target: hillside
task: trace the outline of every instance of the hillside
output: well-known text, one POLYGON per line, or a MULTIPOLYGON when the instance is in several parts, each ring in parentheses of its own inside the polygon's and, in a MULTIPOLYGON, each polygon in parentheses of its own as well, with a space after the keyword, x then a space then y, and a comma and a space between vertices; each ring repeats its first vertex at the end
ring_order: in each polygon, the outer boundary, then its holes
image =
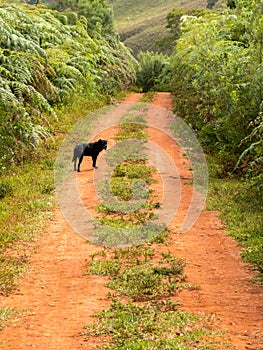
POLYGON ((122 41, 133 50, 134 54, 137 55, 140 50, 147 51, 147 50, 154 51, 158 51, 158 47, 156 45, 156 40, 160 40, 167 35, 168 31, 166 27, 166 15, 175 7, 197 8, 206 7, 208 1, 204 0, 146 0, 142 1, 136 0, 127 1, 117 0, 108 1, 113 9, 117 31, 120 35, 122 41))

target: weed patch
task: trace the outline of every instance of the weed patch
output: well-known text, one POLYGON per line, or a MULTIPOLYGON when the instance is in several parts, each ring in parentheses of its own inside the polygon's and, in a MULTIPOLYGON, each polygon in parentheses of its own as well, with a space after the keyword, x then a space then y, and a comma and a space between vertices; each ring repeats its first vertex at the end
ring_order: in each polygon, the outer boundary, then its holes
POLYGON ((98 222, 93 232, 92 241, 96 244, 109 247, 121 247, 142 244, 146 242, 150 242, 154 240, 156 236, 160 234, 164 231, 166 231, 165 226, 156 224, 149 222, 143 223, 142 225, 136 226, 126 223, 122 220, 106 220, 102 222, 103 223, 98 222))
POLYGON ((119 165, 114 168, 112 176, 115 177, 125 177, 129 179, 142 179, 148 184, 153 183, 156 181, 152 178, 152 174, 156 171, 153 167, 143 164, 126 164, 122 165, 119 165))
POLYGON ((147 92, 147 94, 146 92, 140 100, 141 103, 149 103, 153 102, 154 99, 156 95, 156 92, 147 92))
POLYGON ((83 334, 88 340, 88 337, 106 335, 111 337, 111 343, 104 348, 111 350, 124 349, 129 350, 133 349, 150 350, 171 350, 196 349, 205 350, 203 349, 217 350, 221 348, 220 343, 222 340, 222 334, 210 331, 206 328, 207 324, 207 319, 198 318, 192 314, 182 311, 177 311, 177 304, 170 299, 165 303, 160 302, 150 303, 143 305, 137 305, 130 302, 124 304, 117 300, 113 300, 111 308, 96 315, 100 321, 91 326, 85 327, 83 334))
POLYGON ((115 251, 115 260, 106 259, 105 257, 93 259, 90 264, 90 268, 88 269, 88 273, 106 275, 110 276, 111 280, 108 285, 109 288, 116 291, 118 296, 123 295, 130 297, 134 301, 148 301, 175 295, 181 283, 185 281, 183 273, 184 261, 176 258, 169 253, 163 254, 161 258, 156 260, 155 254, 151 248, 142 246, 126 248, 115 251))
POLYGON ((12 178, 6 178, 8 179, 3 179, 0 183, 0 199, 5 198, 3 197, 9 196, 13 194, 13 182, 12 178))

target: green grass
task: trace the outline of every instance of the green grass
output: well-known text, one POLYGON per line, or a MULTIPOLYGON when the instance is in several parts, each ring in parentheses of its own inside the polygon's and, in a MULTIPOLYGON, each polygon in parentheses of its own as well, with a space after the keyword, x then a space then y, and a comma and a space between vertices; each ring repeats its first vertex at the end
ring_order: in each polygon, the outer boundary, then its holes
POLYGON ((122 247, 141 244, 148 242, 153 242, 157 240, 157 238, 162 237, 167 233, 165 227, 151 222, 147 223, 141 223, 141 225, 134 225, 130 224, 125 221, 121 220, 108 219, 106 220, 98 221, 92 235, 92 242, 101 246, 112 247, 122 247))
POLYGON ((140 100, 140 102, 145 103, 149 103, 153 102, 154 99, 156 95, 156 92, 147 92, 147 94, 146 92, 140 100))
POLYGON ((133 139, 131 138, 138 139, 147 139, 147 134, 145 130, 145 126, 143 124, 135 123, 126 123, 124 124, 123 124, 121 132, 116 136, 116 139, 118 140, 133 139))
POLYGON ((53 170, 44 160, 37 163, 32 163, 13 169, 13 173, 8 176, 8 181, 12 182, 12 192, 6 195, 0 201, 0 223, 1 227, 0 238, 0 262, 1 260, 0 271, 1 278, 0 285, 0 294, 7 295, 16 287, 16 278, 22 274, 25 270, 28 256, 30 252, 29 244, 42 231, 52 214, 54 208, 53 189, 54 191, 53 176, 53 170))
POLYGON ((90 337, 106 337, 107 343, 102 349, 122 349, 133 350, 172 349, 185 350, 196 349, 205 350, 232 349, 232 346, 223 332, 214 331, 214 321, 212 315, 204 315, 200 317, 182 310, 178 310, 178 303, 173 299, 179 288, 195 289, 198 287, 185 284, 184 267, 184 261, 175 257, 169 251, 161 254, 148 245, 140 245, 118 249, 105 249, 92 255, 92 259, 88 266, 87 274, 94 274, 108 277, 107 287, 112 291, 107 295, 112 298, 111 307, 95 315, 98 320, 91 325, 85 326, 82 335, 88 342, 90 337), (126 298, 125 304, 118 299, 124 297, 126 298))
POLYGON ((210 194, 208 202, 208 209, 213 210, 219 210, 223 221, 226 225, 228 233, 237 240, 239 244, 243 249, 242 254, 245 261, 253 264, 258 273, 256 280, 260 283, 263 283, 263 235, 262 231, 263 223, 263 215, 262 217, 263 204, 262 191, 253 185, 251 181, 239 179, 221 179, 211 178, 210 185, 210 194))
POLYGON ((119 165, 114 168, 112 175, 114 177, 124 177, 130 179, 142 179, 148 184, 155 182, 156 181, 152 178, 152 174, 156 171, 153 167, 143 164, 136 164, 138 165, 132 164, 125 164, 123 165, 119 165))
POLYGON ((158 249, 154 250, 152 246, 140 245, 118 249, 105 249, 92 255, 92 260, 88 265, 87 274, 94 274, 108 277, 107 287, 112 291, 107 295, 112 298, 111 307, 95 315, 98 320, 91 325, 85 326, 82 335, 88 342, 90 337, 106 337, 107 343, 102 349, 124 349, 131 350, 174 349, 183 350, 197 349, 204 350, 233 349, 232 345, 228 341, 226 334, 214 330, 214 321, 212 315, 204 315, 200 317, 182 310, 178 310, 179 303, 174 300, 179 288, 195 289, 198 287, 185 284, 184 267, 184 261, 173 256, 169 250, 165 253, 160 254, 158 249), (124 297, 126 298, 125 304, 118 299, 124 297))

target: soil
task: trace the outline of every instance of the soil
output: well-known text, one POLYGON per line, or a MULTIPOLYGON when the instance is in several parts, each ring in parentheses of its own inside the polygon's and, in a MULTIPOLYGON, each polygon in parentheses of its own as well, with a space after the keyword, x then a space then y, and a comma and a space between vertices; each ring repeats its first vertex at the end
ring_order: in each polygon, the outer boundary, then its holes
MULTIPOLYGON (((31 349, 99 349, 106 341, 100 337, 86 343, 80 335, 83 326, 94 321, 93 314, 110 306, 110 300, 107 296, 108 290, 105 286, 105 279, 98 276, 84 275, 91 254, 102 248, 89 243, 82 237, 73 231, 57 208, 51 221, 35 246, 35 251, 31 257, 28 270, 21 280, 19 289, 9 297, 0 297, 1 307, 8 307, 21 311, 10 325, 5 327, 0 334, 0 349, 22 350, 31 349)), ((203 210, 194 226, 184 234, 178 232, 192 197, 193 190, 189 182, 191 175, 188 162, 183 155, 183 150, 165 133, 153 127, 148 127, 149 140, 159 145, 175 162, 180 176, 182 189, 180 204, 176 214, 168 226, 172 233, 169 242, 169 249, 177 256, 186 260, 185 270, 187 277, 187 282, 200 287, 195 290, 182 290, 177 297, 181 308, 199 314, 210 313, 216 316, 218 330, 227 330, 226 336, 229 336, 234 348, 241 350, 263 350, 263 336, 262 330, 263 320, 263 288, 252 283, 254 273, 250 266, 242 262, 240 256, 241 250, 233 239, 228 236, 217 212, 203 210)), ((91 211, 98 202, 93 183, 93 171, 90 171, 91 161, 86 159, 83 163, 83 171, 77 175, 79 190, 84 203, 91 211)), ((169 93, 158 93, 152 104, 163 108, 164 113, 172 108, 172 99, 169 93)), ((165 127, 167 123, 166 117, 161 115, 150 123, 165 127)), ((137 102, 142 96, 138 94, 131 94, 124 102, 137 102)), ((106 129, 100 136, 108 139, 112 138, 113 133, 112 129, 106 129)), ((161 180, 159 185, 155 185, 155 190, 162 198, 163 192, 163 184, 161 180)))

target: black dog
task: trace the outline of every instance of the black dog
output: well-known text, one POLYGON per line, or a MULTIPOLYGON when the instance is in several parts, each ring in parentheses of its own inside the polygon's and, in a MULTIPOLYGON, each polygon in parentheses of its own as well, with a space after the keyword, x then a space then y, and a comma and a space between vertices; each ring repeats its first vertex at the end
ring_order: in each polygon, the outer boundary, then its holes
POLYGON ((72 161, 74 161, 74 171, 76 171, 76 166, 77 158, 79 159, 77 172, 80 172, 80 165, 82 161, 84 156, 91 156, 93 161, 93 167, 97 169, 96 162, 99 153, 103 150, 107 150, 107 140, 101 140, 101 139, 96 142, 92 143, 88 143, 80 144, 76 145, 74 149, 73 157, 72 161))

